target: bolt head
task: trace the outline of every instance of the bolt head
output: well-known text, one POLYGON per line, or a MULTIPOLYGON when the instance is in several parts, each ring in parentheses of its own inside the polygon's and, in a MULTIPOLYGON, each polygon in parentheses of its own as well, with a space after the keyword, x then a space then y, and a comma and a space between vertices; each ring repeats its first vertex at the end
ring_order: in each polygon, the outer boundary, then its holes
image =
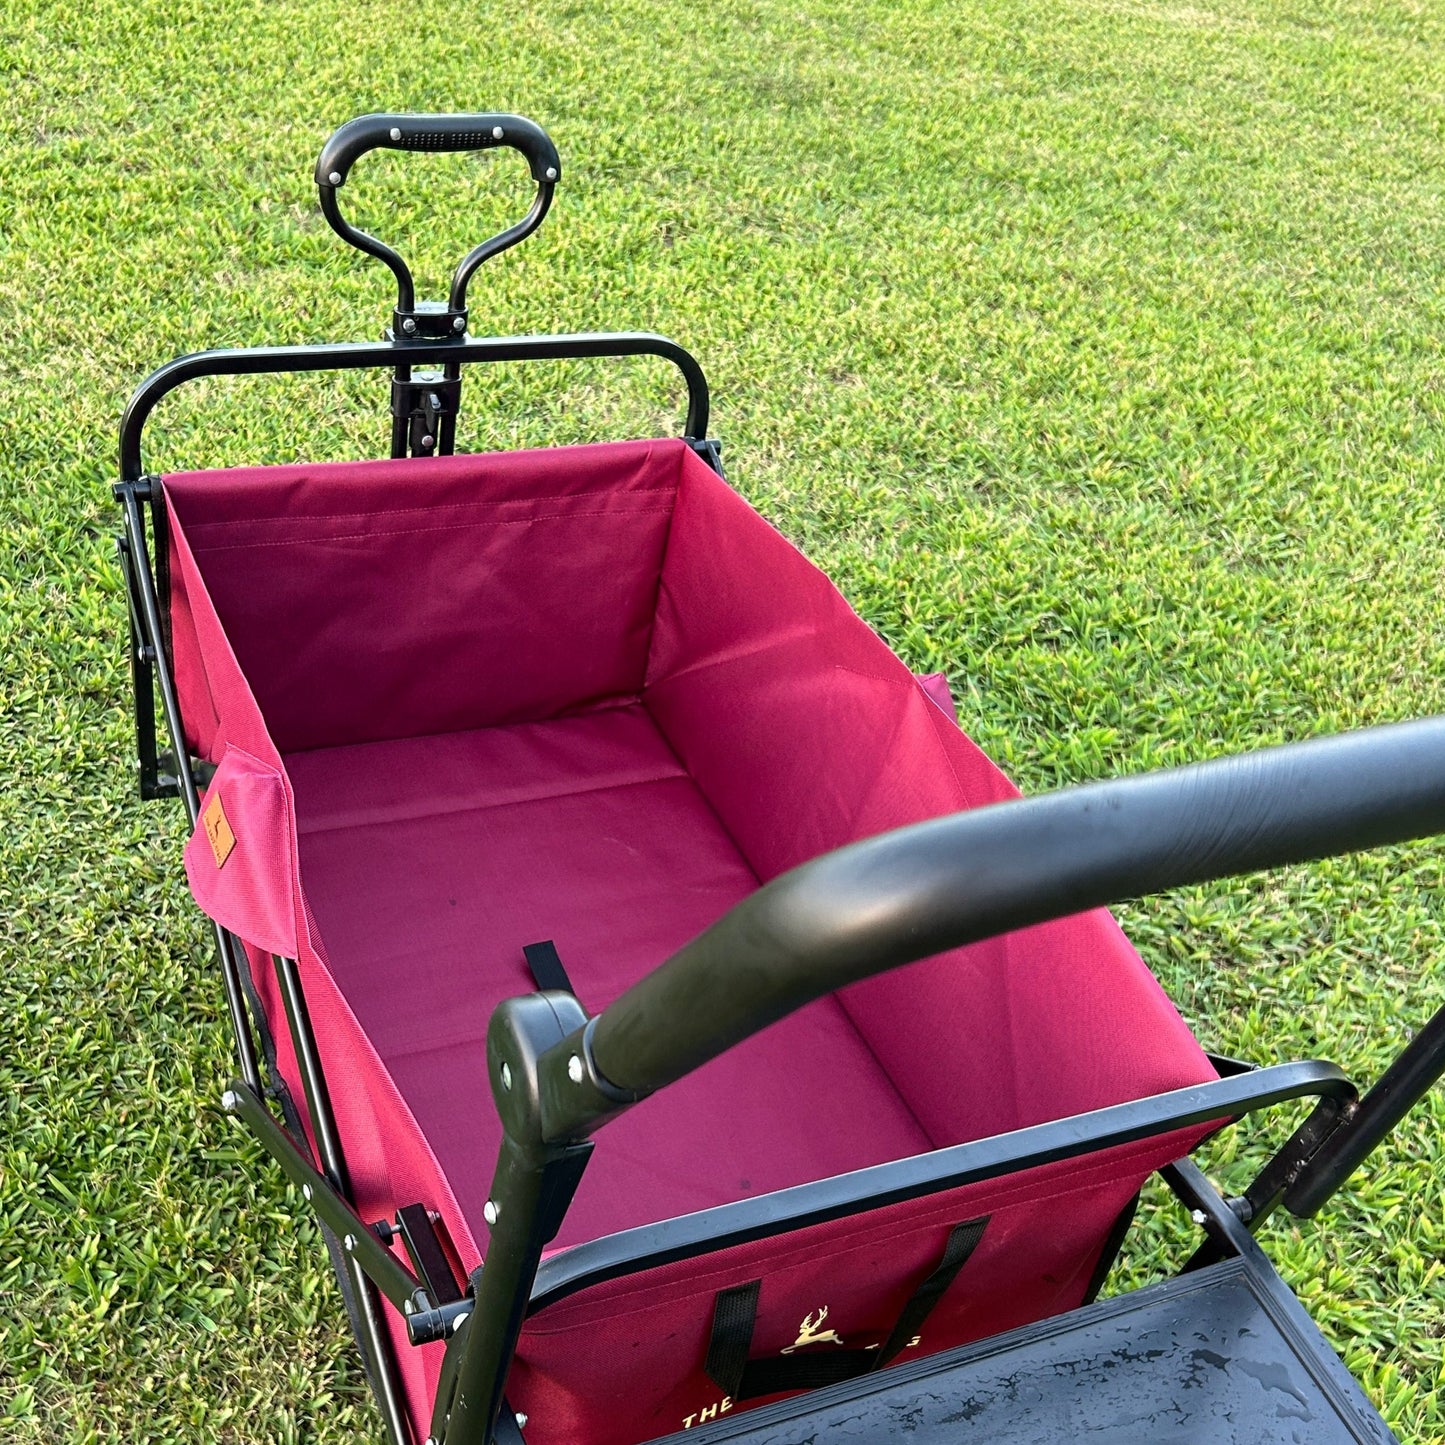
POLYGON ((402 135, 401 129, 397 127, 390 128, 389 137, 394 142, 401 141, 402 135))
POLYGON ((405 334, 414 334, 417 328, 417 322, 412 318, 408 317, 403 320, 401 328, 405 334))
POLYGON ((343 1241, 345 1250, 349 1253, 354 1252, 357 1245, 357 1238, 353 1235, 347 1234, 343 1241))
POLYGON ((424 435, 421 439, 421 446, 428 449, 435 445, 435 438, 430 435, 424 435))
POLYGON ((557 169, 554 167, 548 167, 545 172, 545 178, 549 181, 555 181, 557 178, 557 169))
POLYGON ((524 1428, 528 1422, 528 1416, 523 1412, 516 1412, 515 1416, 518 1428, 524 1428))
POLYGON ((342 184, 343 178, 340 172, 336 171, 332 171, 328 177, 329 183, 333 186, 338 186, 342 184))
POLYGON ((505 1062, 501 1065, 500 1078, 502 1086, 505 1090, 510 1090, 512 1086, 512 1076, 510 1066, 505 1062))
POLYGON ((500 141, 504 136, 503 128, 499 125, 493 127, 492 134, 493 139, 500 141))
POLYGON ((580 1084, 584 1077, 584 1067, 579 1055, 574 1054, 569 1057, 567 1068, 568 1077, 574 1083, 580 1084))
POLYGON ((1191 1211, 1191 1219, 1197 1226, 1203 1226, 1207 1221, 1207 1216, 1203 1210, 1195 1209, 1191 1211))
POLYGON ((489 1199, 484 1205, 483 1216, 486 1223, 490 1226, 496 1224, 499 1216, 499 1211, 495 1202, 489 1199))
POLYGON ((465 317, 461 316, 454 317, 453 326, 454 331, 459 332, 465 331, 467 323, 465 317))
POLYGON ((228 1112, 234 1112, 237 1108, 239 1104, 239 1098, 233 1091, 228 1090, 223 1093, 220 1101, 222 1109, 228 1112))

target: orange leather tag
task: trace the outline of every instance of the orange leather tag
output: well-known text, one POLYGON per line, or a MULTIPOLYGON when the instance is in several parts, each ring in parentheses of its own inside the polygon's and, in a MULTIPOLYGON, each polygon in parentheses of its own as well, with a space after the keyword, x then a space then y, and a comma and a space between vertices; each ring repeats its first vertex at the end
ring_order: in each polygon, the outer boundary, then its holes
POLYGON ((218 868, 224 865, 235 846, 236 839, 224 811, 219 793, 215 793, 206 804, 202 814, 202 822, 218 868))

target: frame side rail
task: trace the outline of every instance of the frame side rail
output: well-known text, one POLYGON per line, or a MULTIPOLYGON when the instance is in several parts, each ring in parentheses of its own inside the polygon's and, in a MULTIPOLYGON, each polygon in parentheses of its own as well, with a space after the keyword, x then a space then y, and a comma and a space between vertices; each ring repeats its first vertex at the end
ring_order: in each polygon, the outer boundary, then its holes
POLYGON ((405 340, 208 350, 179 357, 151 373, 133 392, 120 425, 120 461, 122 482, 138 482, 142 478, 141 437, 146 420, 162 397, 183 383, 205 377, 438 365, 652 356, 671 362, 683 376, 689 394, 684 430, 687 440, 705 439, 710 407, 707 381, 698 361, 681 345, 659 334, 644 332, 585 333, 446 340, 405 340))

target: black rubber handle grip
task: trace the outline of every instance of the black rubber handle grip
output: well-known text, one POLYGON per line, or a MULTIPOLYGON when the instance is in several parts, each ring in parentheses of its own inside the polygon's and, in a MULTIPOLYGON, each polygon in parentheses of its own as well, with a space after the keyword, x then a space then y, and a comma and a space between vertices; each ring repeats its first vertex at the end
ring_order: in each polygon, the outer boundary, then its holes
POLYGON ((552 185, 561 177, 559 153, 547 133, 537 124, 516 114, 484 113, 454 115, 377 113, 359 117, 338 128, 324 144, 314 174, 318 186, 335 188, 343 185, 352 165, 366 152, 380 148, 428 152, 467 152, 509 146, 524 154, 537 185, 552 185))
POLYGON ((571 1038, 554 1050, 562 1060, 587 1052, 596 1097, 575 1076, 557 1087, 559 1129, 589 1129, 597 1116, 674 1081, 758 1030, 825 993, 920 958, 1007 931, 1162 890, 1445 832, 1445 716, 1283 746, 1196 765, 1088 785, 936 819, 860 842, 792 870, 754 893, 613 1002, 589 1026, 590 1038, 571 1038))

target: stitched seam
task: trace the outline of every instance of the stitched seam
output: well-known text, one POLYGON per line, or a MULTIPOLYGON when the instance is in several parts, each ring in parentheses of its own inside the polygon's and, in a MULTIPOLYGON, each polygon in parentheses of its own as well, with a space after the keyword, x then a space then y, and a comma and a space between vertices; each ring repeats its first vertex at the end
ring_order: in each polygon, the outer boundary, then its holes
POLYGON ((652 777, 597 784, 593 786, 516 798, 500 802, 471 804, 455 808, 399 815, 372 822, 343 823, 303 826, 301 830, 302 836, 313 837, 321 834, 390 826, 433 818, 450 817, 468 813, 490 811, 502 808, 524 806, 606 791, 680 780, 693 781, 684 770, 652 777))
MULTIPOLYGON (((543 503, 563 503, 570 500, 593 501, 607 493, 579 493, 574 499, 565 494, 530 497, 512 502, 447 502, 414 507, 382 508, 363 511, 290 515, 277 514, 233 519, 193 522, 186 526, 187 533, 205 529, 245 527, 270 522, 288 525, 299 525, 311 522, 334 522, 383 516, 401 516, 453 510, 484 510, 498 512, 509 506, 543 503)), ((627 498, 672 495, 675 489, 658 487, 633 490, 620 495, 627 498)), ((631 509, 621 505, 619 512, 629 513, 631 509)))
POLYGON ((656 515, 670 516, 670 508, 650 508, 618 513, 614 510, 550 514, 518 519, 474 521, 418 528, 411 528, 253 542, 231 543, 192 548, 196 552, 210 553, 222 551, 298 546, 354 540, 374 540, 452 530, 469 530, 485 526, 494 528, 532 525, 539 522, 580 520, 598 517, 635 517, 656 515))

